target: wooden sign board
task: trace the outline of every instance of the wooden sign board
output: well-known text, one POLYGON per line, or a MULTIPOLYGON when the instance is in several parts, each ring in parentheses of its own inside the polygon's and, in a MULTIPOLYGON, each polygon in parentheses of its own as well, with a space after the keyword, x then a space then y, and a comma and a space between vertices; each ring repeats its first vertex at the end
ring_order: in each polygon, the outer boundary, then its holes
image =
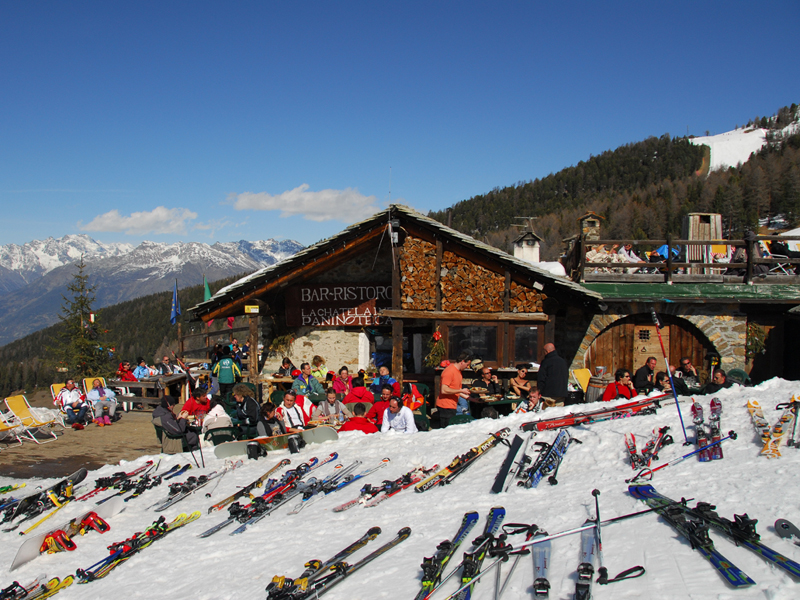
POLYGON ((392 293, 390 284, 326 284, 293 286, 286 290, 286 318, 287 326, 294 327, 302 326, 323 327, 349 326, 358 327, 391 324, 391 318, 381 317, 378 313, 382 309, 391 307, 392 293))
MULTIPOLYGON (((663 356, 661 347, 658 337, 658 333, 654 325, 644 325, 634 327, 633 354, 633 372, 644 365, 648 357, 655 357, 658 361, 661 368, 657 367, 656 371, 663 370, 663 356)), ((661 327, 661 334, 667 356, 669 356, 669 327, 661 327)))

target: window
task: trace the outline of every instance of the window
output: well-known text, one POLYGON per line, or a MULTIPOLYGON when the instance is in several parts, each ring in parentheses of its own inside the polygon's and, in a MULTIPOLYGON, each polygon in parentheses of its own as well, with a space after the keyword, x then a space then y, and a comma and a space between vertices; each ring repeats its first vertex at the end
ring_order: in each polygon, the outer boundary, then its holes
POLYGON ((496 325, 487 326, 481 325, 450 325, 448 329, 448 359, 452 361, 456 359, 461 352, 467 352, 474 356, 478 356, 487 362, 496 362, 498 358, 497 345, 498 334, 496 325))
POLYGON ((539 340, 539 328, 536 326, 514 326, 512 342, 513 344, 512 351, 513 362, 518 363, 539 362, 538 356, 539 340))

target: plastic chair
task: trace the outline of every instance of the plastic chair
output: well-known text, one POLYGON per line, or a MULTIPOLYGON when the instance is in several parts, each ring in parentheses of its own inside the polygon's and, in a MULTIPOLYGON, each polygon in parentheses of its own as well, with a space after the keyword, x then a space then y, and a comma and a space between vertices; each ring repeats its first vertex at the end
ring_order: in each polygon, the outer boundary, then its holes
POLYGON ((206 432, 204 436, 204 440, 209 441, 215 446, 225 442, 236 441, 238 437, 239 428, 235 427, 218 427, 220 428, 211 429, 206 432))
POLYGON ((760 240, 759 244, 761 249, 762 258, 778 260, 778 262, 768 265, 770 274, 787 275, 794 275, 794 266, 789 263, 780 263, 781 260, 787 261, 789 260, 788 256, 771 253, 764 242, 760 240))
POLYGON ((33 441, 38 444, 44 443, 58 439, 56 434, 52 431, 52 427, 58 424, 57 421, 53 420, 47 422, 38 420, 30 411, 30 406, 26 398, 22 395, 5 398, 5 403, 10 412, 14 415, 25 429, 25 434, 33 441), (34 434, 46 427, 50 427, 51 431, 47 432, 53 438, 46 440, 37 440, 34 434))
POLYGON ((571 371, 574 380, 580 387, 585 394, 588 388, 589 382, 591 378, 591 371, 586 368, 581 369, 576 369, 571 371))
POLYGON ((726 375, 728 379, 745 386, 752 386, 752 381, 748 374, 744 371, 740 369, 731 369, 726 375))

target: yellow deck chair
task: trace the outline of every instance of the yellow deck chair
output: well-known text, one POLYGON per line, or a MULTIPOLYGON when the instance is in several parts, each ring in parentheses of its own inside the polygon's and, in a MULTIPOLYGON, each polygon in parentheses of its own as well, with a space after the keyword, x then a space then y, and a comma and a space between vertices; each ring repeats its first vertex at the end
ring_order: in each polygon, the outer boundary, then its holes
POLYGON ((14 445, 22 445, 22 440, 19 435, 19 430, 24 429, 14 418, 11 414, 7 420, 5 413, 0 412, 0 440, 4 440, 11 437, 18 442, 14 445))
POLYGON ((62 407, 56 403, 56 399, 60 391, 65 387, 65 383, 55 383, 50 385, 50 389, 53 402, 56 407, 57 412, 60 423, 62 427, 66 427, 66 424, 64 418, 66 414, 62 407))
POLYGON ((88 392, 92 389, 92 385, 94 381, 99 379, 101 382, 103 387, 107 387, 106 381, 103 377, 94 377, 84 378, 82 382, 82 386, 84 391, 84 394, 88 395, 88 392))
POLYGON ((589 383, 591 376, 591 371, 586 368, 581 369, 576 369, 571 371, 574 381, 578 384, 585 394, 588 388, 589 383))
POLYGON ((52 431, 52 427, 57 424, 57 420, 43 421, 39 421, 32 413, 27 399, 22 395, 5 398, 5 403, 8 409, 20 422, 25 429, 25 432, 30 439, 38 444, 52 441, 57 439, 56 433, 52 431), (44 428, 51 428, 47 432, 53 439, 43 440, 37 440, 33 434, 44 428))

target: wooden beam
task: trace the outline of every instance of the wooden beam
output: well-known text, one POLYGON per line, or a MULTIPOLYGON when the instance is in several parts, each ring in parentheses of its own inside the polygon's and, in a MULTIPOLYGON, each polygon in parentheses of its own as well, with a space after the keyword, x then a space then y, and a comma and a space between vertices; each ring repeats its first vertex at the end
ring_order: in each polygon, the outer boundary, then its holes
POLYGON ((402 391, 403 379, 403 319, 392 319, 392 338, 393 342, 392 361, 392 375, 399 383, 402 391))
POLYGON ((443 244, 441 239, 437 239, 436 242, 435 269, 435 310, 441 311, 442 307, 441 273, 443 257, 443 244))
POLYGON ((380 314, 395 319, 421 319, 428 320, 435 319, 453 321, 509 321, 532 322, 547 322, 551 319, 547 314, 541 313, 512 313, 508 312, 498 313, 461 312, 427 311, 383 309, 380 314))
POLYGON ((259 315, 249 315, 249 337, 248 341, 250 349, 248 356, 248 364, 249 378, 251 383, 256 383, 258 376, 258 362, 259 320, 259 315))
POLYGON ((287 286, 300 280, 307 279, 330 270, 332 261, 340 262, 364 251, 364 247, 382 234, 383 230, 382 226, 367 232, 364 236, 330 250, 328 254, 322 254, 315 259, 295 269, 289 271, 272 280, 266 281, 239 297, 200 316, 205 321, 244 314, 243 308, 245 304, 275 289, 287 286))
POLYGON ((503 308, 504 312, 509 313, 511 312, 510 307, 511 277, 511 273, 509 269, 506 269, 505 272, 504 290, 503 299, 503 308))

